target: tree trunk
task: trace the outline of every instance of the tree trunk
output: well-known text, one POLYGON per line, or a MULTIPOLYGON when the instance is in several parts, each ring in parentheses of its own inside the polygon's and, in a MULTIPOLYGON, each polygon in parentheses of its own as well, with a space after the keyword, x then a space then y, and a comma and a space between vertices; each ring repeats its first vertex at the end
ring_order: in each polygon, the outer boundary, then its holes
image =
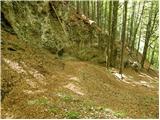
POLYGON ((80 13, 80 5, 79 1, 75 1, 77 2, 77 13, 80 13))
POLYGON ((99 8, 100 6, 99 11, 99 18, 100 16, 99 21, 99 27, 102 29, 103 28, 102 23, 103 22, 102 19, 103 21, 102 16, 103 8, 102 10, 103 6, 103 1, 99 1, 99 8))
POLYGON ((95 10, 96 10, 95 6, 96 8, 95 1, 92 1, 92 20, 94 20, 95 22, 96 13, 95 10))
POLYGON ((152 31, 150 30, 154 30, 151 28, 153 28, 155 23, 155 19, 157 15, 157 14, 156 12, 154 18, 153 22, 153 26, 152 23, 152 13, 153 7, 153 3, 152 1, 151 8, 149 14, 148 22, 147 27, 145 41, 144 49, 143 50, 143 54, 141 62, 142 69, 144 67, 144 63, 146 58, 148 47, 149 42, 151 35, 152 31))
POLYGON ((117 28, 117 15, 118 11, 119 1, 113 1, 113 9, 112 13, 113 11, 112 16, 113 14, 112 19, 112 28, 111 43, 111 47, 110 45, 111 49, 111 53, 110 58, 111 56, 111 60, 110 63, 111 61, 111 66, 115 66, 115 57, 116 57, 114 53, 115 51, 115 47, 114 49, 116 36, 117 28))
POLYGON ((141 33, 142 25, 141 25, 140 29, 139 32, 140 30, 139 34, 139 38, 138 42, 136 55, 137 59, 138 59, 139 50, 141 38, 141 33))
POLYGON ((87 2, 87 14, 88 18, 90 14, 90 4, 88 0, 87 2))
POLYGON ((104 27, 104 31, 106 31, 107 25, 107 5, 108 5, 106 0, 105 5, 105 18, 104 27))
POLYGON ((155 51, 156 45, 157 43, 155 41, 154 47, 152 51, 150 62, 148 69, 149 72, 150 66, 154 64, 154 61, 153 60, 155 51))
POLYGON ((107 62, 107 69, 108 69, 111 63, 110 61, 111 61, 110 55, 111 57, 110 53, 111 55, 110 51, 110 47, 111 35, 111 31, 112 21, 111 23, 112 19, 112 1, 109 1, 109 13, 108 26, 109 38, 107 46, 107 58, 108 58, 106 62, 107 62))
POLYGON ((83 14, 86 15, 86 1, 81 1, 83 4, 83 14))
POLYGON ((122 74, 123 70, 123 59, 124 53, 124 49, 125 45, 124 47, 125 43, 125 37, 126 33, 125 35, 126 30, 126 26, 127 16, 127 1, 124 2, 123 15, 123 21, 122 32, 121 37, 122 45, 121 50, 122 48, 121 54, 121 58, 120 69, 119 73, 122 74))
MULTIPOLYGON (((142 11, 138 21, 136 19, 136 23, 138 22, 137 26, 135 28, 134 34, 132 42, 131 50, 134 51, 135 46, 135 42, 137 33, 139 26, 139 25, 141 21, 141 19, 143 15, 145 3, 145 2, 144 0, 142 11)), ((139 5, 140 7, 140 4, 139 5)), ((139 12, 139 11, 138 10, 138 12, 139 12)), ((137 16, 137 18, 138 18, 138 17, 137 16)), ((135 24, 135 25, 136 25, 137 24, 135 24)))
POLYGON ((130 32, 129 45, 131 47, 132 36, 133 30, 134 17, 135 15, 134 16, 135 12, 135 9, 136 3, 137 2, 133 1, 134 2, 132 8, 131 23, 130 21, 131 25, 130 28, 130 32))
MULTIPOLYGON (((129 24, 130 26, 131 17, 128 18, 127 27, 127 38, 126 42, 129 47, 129 42, 130 32, 130 28, 129 24)), ((128 13, 129 13, 129 12, 128 11, 128 13)))
POLYGON ((100 28, 100 1, 97 1, 97 24, 100 28))

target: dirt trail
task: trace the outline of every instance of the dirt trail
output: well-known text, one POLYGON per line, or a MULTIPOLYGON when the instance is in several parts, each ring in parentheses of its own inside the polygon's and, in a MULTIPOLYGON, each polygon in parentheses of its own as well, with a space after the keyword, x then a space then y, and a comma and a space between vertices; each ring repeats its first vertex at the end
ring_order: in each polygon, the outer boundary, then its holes
POLYGON ((89 62, 84 62, 76 60, 58 59, 57 60, 56 56, 47 51, 43 49, 38 48, 18 39, 14 36, 9 35, 5 33, 1 36, 3 41, 2 48, 2 90, 3 96, 1 112, 2 110, 2 118, 70 118, 73 114, 78 118, 158 118, 158 84, 159 84, 157 75, 151 74, 144 71, 137 73, 131 69, 126 69, 124 73, 126 79, 120 80, 114 75, 117 71, 116 69, 106 70, 106 68, 98 65, 93 64, 89 62), (9 38, 5 37, 9 36, 9 38), (15 38, 12 40, 10 39, 15 38))

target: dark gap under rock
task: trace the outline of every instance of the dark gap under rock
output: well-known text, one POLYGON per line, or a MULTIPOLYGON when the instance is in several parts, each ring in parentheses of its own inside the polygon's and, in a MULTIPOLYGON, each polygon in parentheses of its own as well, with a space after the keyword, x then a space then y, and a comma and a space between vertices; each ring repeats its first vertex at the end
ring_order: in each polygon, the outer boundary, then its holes
POLYGON ((9 22, 5 17, 2 11, 1 13, 1 25, 4 30, 12 34, 16 34, 14 30, 9 22))
POLYGON ((7 50, 13 51, 17 51, 13 48, 10 47, 6 49, 9 49, 7 50))

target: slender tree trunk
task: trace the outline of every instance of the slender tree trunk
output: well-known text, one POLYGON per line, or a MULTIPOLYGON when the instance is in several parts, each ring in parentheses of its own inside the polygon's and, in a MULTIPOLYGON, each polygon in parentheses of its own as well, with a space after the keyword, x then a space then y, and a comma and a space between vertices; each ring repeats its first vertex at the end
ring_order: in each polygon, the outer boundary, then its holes
MULTIPOLYGON (((141 14, 138 21, 136 19, 136 23, 138 22, 137 26, 135 27, 134 36, 133 37, 131 50, 134 51, 135 46, 135 42, 137 33, 139 26, 139 25, 141 21, 141 19, 143 15, 145 3, 145 2, 144 0, 143 7, 141 13, 141 14)), ((139 5, 140 7, 140 4, 139 5)), ((138 10, 138 12, 139 12, 139 11, 138 10)), ((136 25, 137 24, 135 24, 135 25, 136 25)))
POLYGON ((97 22, 96 16, 97 18, 96 7, 96 1, 94 1, 94 21, 97 22))
POLYGON ((99 12, 99 18, 100 16, 99 21, 99 26, 102 30, 103 25, 102 27, 102 23, 103 21, 102 22, 103 18, 102 20, 103 15, 102 17, 103 8, 102 10, 103 6, 103 1, 99 1, 99 7, 100 5, 99 12))
POLYGON ((124 53, 124 49, 125 45, 124 47, 125 43, 125 36, 126 28, 127 14, 127 1, 125 1, 124 4, 123 17, 123 21, 122 32, 121 37, 122 45, 121 50, 122 48, 121 54, 121 58, 120 69, 119 73, 122 74, 123 70, 123 59, 124 53))
POLYGON ((77 2, 77 13, 80 13, 80 2, 79 1, 75 1, 77 2))
POLYGON ((129 46, 131 47, 132 36, 133 30, 134 17, 135 15, 134 16, 135 12, 135 9, 136 3, 137 2, 133 1, 134 2, 132 8, 131 23, 130 21, 131 24, 130 29, 130 33, 129 46))
POLYGON ((107 60, 106 63, 107 61, 107 69, 108 69, 111 63, 111 59, 110 55, 111 57, 110 49, 111 35, 111 31, 112 21, 111 23, 112 19, 112 1, 109 1, 109 13, 108 26, 109 37, 107 47, 107 58, 106 56, 107 60))
POLYGON ((142 25, 141 25, 140 29, 139 32, 140 30, 139 34, 139 38, 138 42, 136 55, 137 59, 138 59, 139 50, 141 38, 141 33, 142 25))
POLYGON ((149 72, 150 66, 154 64, 154 56, 155 50, 157 43, 155 41, 154 47, 152 51, 150 62, 148 69, 149 72))
POLYGON ((108 28, 109 36, 111 36, 111 32, 112 20, 112 1, 109 1, 109 18, 108 23, 109 27, 108 28))
POLYGON ((100 28, 100 1, 97 1, 97 24, 100 28))
MULTIPOLYGON (((101 23, 101 7, 102 3, 101 5, 102 1, 97 1, 97 15, 98 13, 97 17, 98 15, 97 19, 97 23, 100 28, 102 28, 101 23)), ((98 44, 100 49, 102 45, 100 44, 102 43, 101 36, 101 32, 99 32, 98 37, 98 44)))
POLYGON ((83 4, 83 14, 86 15, 86 1, 81 1, 83 4))
POLYGON ((91 1, 91 6, 92 10, 91 14, 92 16, 92 20, 94 20, 94 1, 91 1))
POLYGON ((153 8, 153 2, 152 0, 151 8, 149 14, 148 22, 147 27, 145 41, 144 49, 143 50, 143 54, 141 62, 142 69, 144 67, 144 63, 146 58, 148 47, 149 42, 151 35, 153 29, 155 24, 157 14, 159 13, 157 12, 155 12, 154 19, 153 20, 153 24, 152 21, 152 14, 153 10, 152 12, 153 8))
POLYGON ((90 14, 90 4, 88 0, 87 2, 87 15, 89 18, 90 14))
POLYGON ((104 31, 106 31, 107 25, 107 0, 105 3, 105 18, 104 27, 104 31))
POLYGON ((114 53, 115 52, 115 48, 114 48, 116 36, 117 28, 117 17, 118 11, 119 1, 113 1, 113 9, 112 13, 113 11, 112 15, 113 13, 112 20, 112 28, 111 43, 111 57, 110 55, 111 59, 111 66, 115 66, 115 57, 116 57, 114 53))
POLYGON ((96 11, 95 13, 96 8, 95 1, 92 1, 92 20, 96 21, 95 17, 96 19, 96 11))
POLYGON ((129 47, 129 42, 130 32, 130 28, 129 24, 130 26, 131 16, 130 18, 129 16, 128 20, 127 24, 128 22, 127 27, 127 38, 126 42, 129 47))

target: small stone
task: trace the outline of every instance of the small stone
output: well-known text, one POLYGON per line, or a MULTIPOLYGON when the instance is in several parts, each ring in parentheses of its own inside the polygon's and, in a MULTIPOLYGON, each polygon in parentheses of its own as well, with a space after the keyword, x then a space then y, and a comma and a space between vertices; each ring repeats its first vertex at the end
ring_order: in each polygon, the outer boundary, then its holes
POLYGON ((108 113, 108 112, 112 112, 112 110, 107 108, 103 110, 108 113))

